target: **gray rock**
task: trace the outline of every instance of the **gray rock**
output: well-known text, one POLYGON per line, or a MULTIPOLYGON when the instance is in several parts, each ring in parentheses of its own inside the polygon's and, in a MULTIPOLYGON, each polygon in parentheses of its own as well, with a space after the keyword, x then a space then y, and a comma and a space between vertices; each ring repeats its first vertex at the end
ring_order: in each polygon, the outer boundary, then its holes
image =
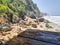
POLYGON ((8 23, 0 25, 0 31, 10 31, 12 29, 10 25, 11 24, 6 24, 8 23))
POLYGON ((41 31, 33 29, 28 29, 28 30, 20 34, 20 36, 27 37, 25 38, 30 38, 36 40, 45 42, 54 44, 58 44, 56 45, 60 44, 60 39, 59 41, 60 37, 59 33, 60 35, 60 33, 55 32, 43 31, 39 30, 41 31))

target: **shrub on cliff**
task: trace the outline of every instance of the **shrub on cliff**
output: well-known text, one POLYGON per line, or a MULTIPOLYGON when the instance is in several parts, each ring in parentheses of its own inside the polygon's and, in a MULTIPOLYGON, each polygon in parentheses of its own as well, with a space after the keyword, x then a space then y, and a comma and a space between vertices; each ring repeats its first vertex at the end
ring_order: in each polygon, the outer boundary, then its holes
POLYGON ((0 13, 6 13, 8 9, 8 7, 2 4, 0 4, 0 13))

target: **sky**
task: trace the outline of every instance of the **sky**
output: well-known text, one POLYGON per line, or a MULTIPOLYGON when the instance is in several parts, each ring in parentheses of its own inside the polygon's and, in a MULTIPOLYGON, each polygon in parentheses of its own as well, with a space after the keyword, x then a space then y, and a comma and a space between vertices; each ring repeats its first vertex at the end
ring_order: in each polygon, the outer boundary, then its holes
POLYGON ((60 16, 60 0, 33 0, 34 3, 37 4, 38 7, 41 12, 46 13, 49 15, 53 15, 60 16))

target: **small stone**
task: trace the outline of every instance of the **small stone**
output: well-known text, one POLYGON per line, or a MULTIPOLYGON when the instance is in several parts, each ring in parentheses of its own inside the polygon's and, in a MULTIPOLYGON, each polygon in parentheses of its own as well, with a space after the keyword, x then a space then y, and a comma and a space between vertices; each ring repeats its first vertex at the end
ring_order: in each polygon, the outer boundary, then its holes
POLYGON ((36 24, 32 24, 33 29, 34 28, 37 28, 37 25, 36 24))
POLYGON ((44 18, 42 18, 38 20, 40 21, 38 22, 44 22, 44 18))

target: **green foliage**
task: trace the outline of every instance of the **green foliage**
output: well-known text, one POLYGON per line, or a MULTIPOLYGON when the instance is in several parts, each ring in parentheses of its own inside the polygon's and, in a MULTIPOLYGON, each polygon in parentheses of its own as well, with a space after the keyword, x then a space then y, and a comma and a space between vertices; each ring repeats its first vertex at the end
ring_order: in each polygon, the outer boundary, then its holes
POLYGON ((17 11, 20 15, 20 12, 26 13, 25 7, 24 3, 20 1, 14 0, 13 2, 15 3, 9 3, 8 6, 12 11, 16 13, 17 11))
POLYGON ((10 14, 14 14, 14 11, 9 8, 8 7, 8 12, 6 13, 10 14))
POLYGON ((0 0, 0 3, 6 5, 7 5, 7 4, 9 0, 0 0))
POLYGON ((18 6, 18 11, 25 13, 23 12, 27 11, 25 10, 25 6, 22 4, 20 4, 19 8, 18 6))
POLYGON ((2 13, 7 12, 8 8, 8 7, 2 4, 0 4, 0 13, 2 13))
MULTIPOLYGON (((20 12, 25 13, 27 12, 25 11, 33 11, 34 13, 34 9, 37 9, 37 6, 31 1, 33 0, 26 0, 27 4, 27 5, 22 2, 24 1, 18 0, 0 0, 0 4, 4 5, 6 9, 6 5, 9 9, 7 12, 9 11, 10 14, 10 12, 14 14, 13 12, 18 12, 20 15, 20 12)), ((2 12, 4 11, 3 6, 0 7, 0 12, 2 12), (2 10, 3 11, 1 11, 1 10, 2 10)))
POLYGON ((3 17, 5 17, 7 15, 4 13, 2 13, 3 17))
POLYGON ((14 4, 9 4, 8 6, 11 10, 15 12, 16 11, 16 7, 14 6, 12 5, 14 4))
POLYGON ((26 11, 33 11, 34 13, 34 9, 38 9, 37 8, 33 2, 31 1, 33 0, 26 0, 27 4, 23 3, 23 0, 0 0, 0 14, 1 12, 4 16, 7 15, 9 16, 10 14, 10 18, 11 17, 15 16, 14 15, 18 17, 18 16, 23 15, 24 15, 28 12, 26 11), (11 16, 12 14, 13 16, 11 16))

